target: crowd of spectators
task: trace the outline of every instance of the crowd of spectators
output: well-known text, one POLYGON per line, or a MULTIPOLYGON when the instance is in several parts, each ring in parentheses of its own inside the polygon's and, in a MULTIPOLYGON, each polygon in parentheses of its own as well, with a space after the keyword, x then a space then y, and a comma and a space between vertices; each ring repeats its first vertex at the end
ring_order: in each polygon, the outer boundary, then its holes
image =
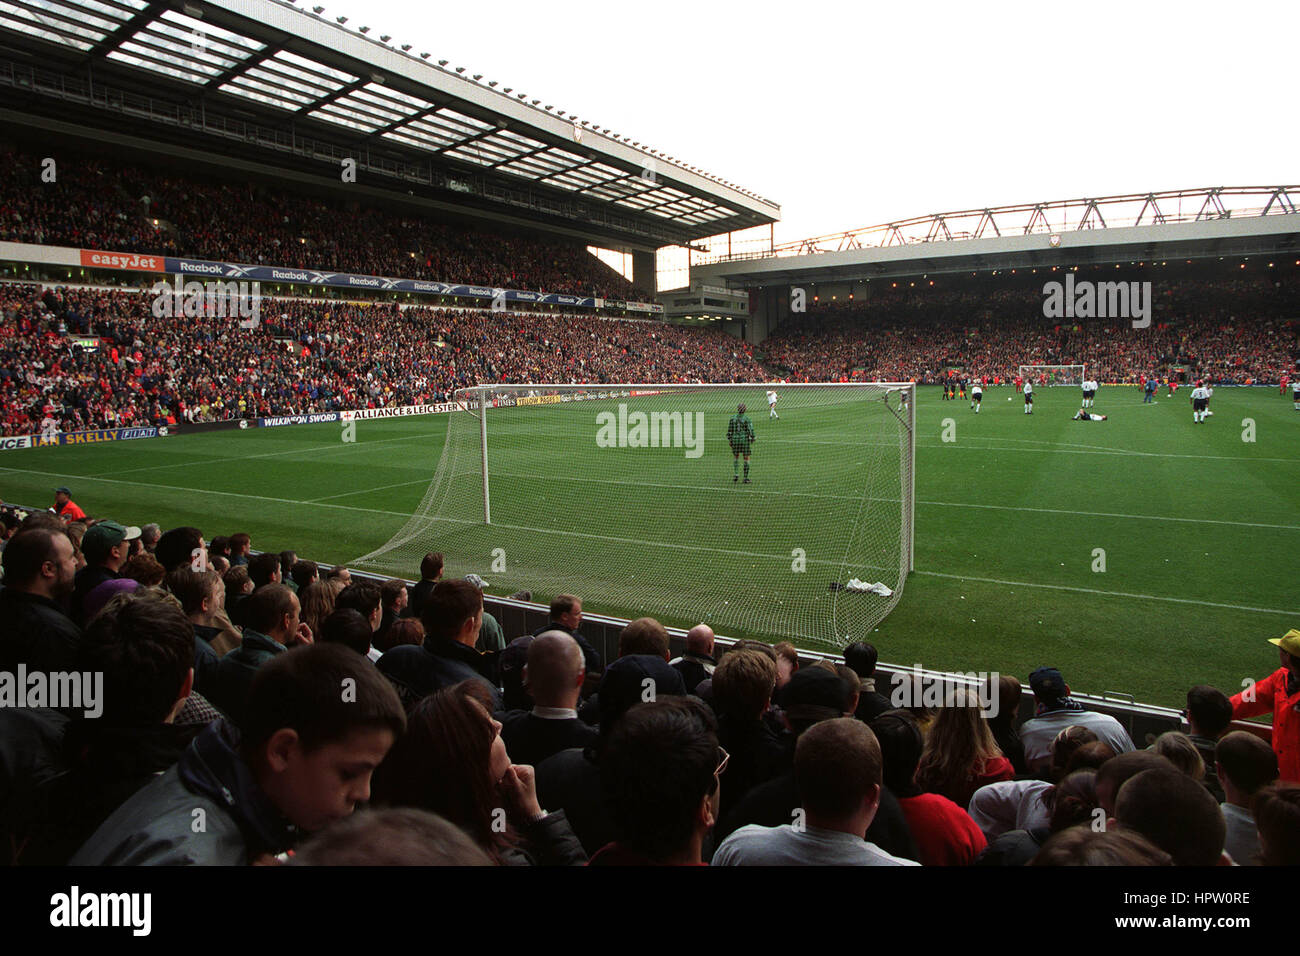
POLYGON ((1090 376, 1105 382, 1136 382, 1143 377, 1167 378, 1180 369, 1215 384, 1270 383, 1296 377, 1300 320, 1285 318, 1283 298, 1248 321, 1223 313, 1232 297, 1249 301, 1248 282, 1179 289, 1171 301, 1190 304, 1176 317, 1157 312, 1150 328, 1121 330, 1098 320, 1061 323, 1022 315, 1042 303, 1032 292, 1001 294, 976 324, 954 319, 952 315, 989 304, 968 294, 907 293, 869 305, 830 302, 782 326, 758 348, 723 331, 584 316, 337 303, 295 298, 263 300, 258 327, 242 328, 230 317, 160 318, 153 316, 154 293, 16 284, 0 285, 0 427, 6 435, 139 425, 159 425, 443 402, 458 388, 491 383, 729 382, 779 379, 836 381, 905 380, 940 382, 955 368, 961 377, 1009 383, 1020 365, 1087 365, 1090 376), (73 336, 94 336, 101 344, 93 349, 74 344, 73 336))
MULTIPOLYGON (((1150 327, 1135 328, 1125 319, 1045 319, 1042 283, 1004 288, 874 288, 869 298, 812 303, 806 312, 786 320, 761 346, 768 364, 799 381, 915 381, 929 385, 944 380, 951 368, 964 378, 1013 379, 1019 365, 1086 365, 1091 378, 1108 383, 1137 383, 1142 376, 1165 378, 1184 368, 1189 379, 1202 378, 1217 384, 1278 383, 1285 374, 1294 379, 1300 354, 1300 296, 1285 286, 1264 278, 1215 281, 1182 279, 1153 283, 1150 327)), ((1113 277, 1088 272, 1078 274, 1099 281, 1113 277)))
POLYGON ((458 388, 489 383, 572 383, 749 381, 765 377, 748 343, 720 331, 687 329, 658 323, 580 316, 331 303, 302 299, 264 300, 258 327, 242 328, 230 318, 156 318, 152 311, 153 293, 0 284, 0 426, 5 434, 37 434, 51 423, 61 431, 222 420, 443 402, 458 388), (102 344, 91 350, 72 343, 72 334, 97 336, 102 344))
POLYGON ((9 174, 0 185, 0 240, 121 252, 175 256, 257 265, 271 265, 533 291, 649 301, 650 293, 634 286, 587 251, 586 246, 496 232, 389 209, 370 203, 320 198, 280 185, 222 181, 145 165, 132 165, 79 153, 56 154, 55 180, 46 182, 45 155, 7 147, 0 154, 9 174))
POLYGON ((1300 630, 1276 639, 1280 668, 1231 700, 1211 686, 1187 692, 1187 733, 1171 729, 1140 750, 1118 719, 1085 707, 1055 667, 1028 675, 1033 715, 1024 719, 1014 678, 946 693, 941 702, 877 684, 875 647, 858 641, 845 649, 843 662, 802 659, 792 645, 743 640, 722 651, 707 624, 691 629, 681 656, 673 659, 667 629, 648 616, 626 625, 610 662, 583 635, 580 597, 556 595, 546 625, 510 640, 485 607, 480 580, 443 578, 443 555, 427 554, 414 587, 396 579, 379 584, 299 559, 294 551, 256 551, 247 533, 205 539, 199 528, 142 528, 73 515, 68 507, 4 523, 0 612, 0 671, 102 675, 99 697, 0 709, 0 844, 12 864, 63 864, 860 865, 978 866, 1300 864, 1300 781, 1294 713, 1300 697, 1300 630), (1233 719, 1272 712, 1273 742, 1230 727, 1233 719))

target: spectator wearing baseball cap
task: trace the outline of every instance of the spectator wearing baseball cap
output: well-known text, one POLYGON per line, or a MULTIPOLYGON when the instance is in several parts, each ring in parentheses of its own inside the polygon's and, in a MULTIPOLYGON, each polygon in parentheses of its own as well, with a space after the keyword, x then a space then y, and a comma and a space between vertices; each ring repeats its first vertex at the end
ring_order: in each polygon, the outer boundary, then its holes
POLYGON ((65 486, 61 486, 55 489, 55 504, 51 511, 66 521, 77 520, 83 520, 87 517, 85 513, 71 498, 71 490, 65 486))
POLYGON ((86 566, 77 572, 73 588, 72 609, 75 620, 81 625, 85 620, 85 598, 100 584, 118 577, 120 570, 127 560, 131 542, 141 537, 141 528, 132 526, 128 527, 113 521, 100 521, 86 531, 81 546, 87 562, 86 566))
POLYGON ((1281 666, 1266 678, 1250 686, 1231 698, 1233 719, 1243 719, 1273 713, 1272 745, 1277 756, 1281 781, 1300 782, 1300 713, 1296 709, 1300 704, 1300 630, 1291 629, 1282 637, 1268 640, 1278 647, 1281 666))
POLYGON ((1024 748, 1025 759, 1031 773, 1041 773, 1050 767, 1052 755, 1051 744, 1059 732, 1071 726, 1080 726, 1091 730, 1117 754, 1133 751, 1134 746, 1128 733, 1114 717, 1087 710, 1081 703, 1071 699, 1069 686, 1064 680, 1059 670, 1052 667, 1040 667, 1031 674, 1029 682, 1036 702, 1035 716, 1023 723, 1019 734, 1024 748))
MULTIPOLYGON (((501 653, 507 645, 502 627, 493 614, 484 608, 483 618, 478 639, 475 646, 477 650, 483 653, 501 653)), ((471 573, 465 576, 465 580, 477 587, 481 592, 490 584, 476 574, 471 573)))

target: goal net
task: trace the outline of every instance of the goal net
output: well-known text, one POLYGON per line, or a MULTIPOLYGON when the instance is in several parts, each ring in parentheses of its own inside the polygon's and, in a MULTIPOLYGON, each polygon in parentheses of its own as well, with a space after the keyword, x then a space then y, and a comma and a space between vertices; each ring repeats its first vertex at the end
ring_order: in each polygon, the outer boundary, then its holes
POLYGON ((1018 371, 1019 376, 1031 381, 1036 385, 1042 384, 1045 376, 1047 386, 1061 386, 1065 385, 1080 386, 1086 374, 1086 365, 1020 365, 1018 371))
POLYGON ((386 544, 353 563, 388 573, 410 576, 426 552, 444 552, 448 577, 477 572, 498 595, 529 588, 535 601, 570 592, 582 599, 586 610, 632 619, 646 615, 683 628, 703 621, 721 633, 841 647, 849 640, 863 639, 897 604, 912 561, 915 390, 912 384, 756 385, 487 386, 459 391, 427 492, 409 520, 386 544), (745 404, 754 439, 730 425, 739 404, 745 404), (766 397, 769 387, 778 394, 774 418, 766 397), (854 578, 875 591, 844 587, 854 578))

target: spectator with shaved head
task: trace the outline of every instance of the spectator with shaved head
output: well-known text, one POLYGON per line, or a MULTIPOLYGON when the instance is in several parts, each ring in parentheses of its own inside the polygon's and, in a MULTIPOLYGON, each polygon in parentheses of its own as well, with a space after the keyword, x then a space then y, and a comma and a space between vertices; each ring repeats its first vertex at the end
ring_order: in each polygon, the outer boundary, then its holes
POLYGON ((685 655, 669 662, 681 674, 688 693, 694 693, 697 686, 703 681, 712 677, 716 666, 716 661, 713 656, 715 636, 713 630, 707 625, 700 623, 687 632, 685 655))
POLYGON ((555 630, 545 632, 533 639, 528 647, 523 683, 534 703, 532 709, 511 711, 502 717, 502 735, 508 750, 519 763, 534 765, 565 749, 585 746, 595 741, 598 731, 579 719, 576 709, 585 675, 585 660, 576 641, 564 631, 555 630))

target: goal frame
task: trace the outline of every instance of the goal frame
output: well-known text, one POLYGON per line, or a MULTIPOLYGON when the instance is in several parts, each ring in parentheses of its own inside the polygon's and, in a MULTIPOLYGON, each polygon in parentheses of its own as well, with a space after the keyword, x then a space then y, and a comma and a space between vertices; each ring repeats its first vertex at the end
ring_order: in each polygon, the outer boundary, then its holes
MULTIPOLYGON (((1038 372, 1069 369, 1080 369, 1079 382, 1087 380, 1086 364, 1073 364, 1071 365, 1018 365, 1018 375, 1025 377, 1025 372, 1030 370, 1038 372)), ((1078 387, 1078 383, 1073 383, 1069 385, 1059 385, 1052 383, 1046 387, 1078 387)))
POLYGON ((686 391, 761 389, 799 390, 833 388, 884 390, 880 397, 884 401, 897 392, 900 396, 899 408, 888 406, 907 432, 908 481, 901 505, 902 533, 906 573, 914 571, 916 441, 916 410, 917 386, 915 382, 824 382, 802 383, 770 382, 706 383, 661 383, 628 382, 610 383, 485 384, 456 389, 451 396, 452 402, 478 418, 484 523, 491 525, 491 495, 488 450, 489 433, 486 413, 493 395, 510 392, 559 392, 655 389, 686 391))

